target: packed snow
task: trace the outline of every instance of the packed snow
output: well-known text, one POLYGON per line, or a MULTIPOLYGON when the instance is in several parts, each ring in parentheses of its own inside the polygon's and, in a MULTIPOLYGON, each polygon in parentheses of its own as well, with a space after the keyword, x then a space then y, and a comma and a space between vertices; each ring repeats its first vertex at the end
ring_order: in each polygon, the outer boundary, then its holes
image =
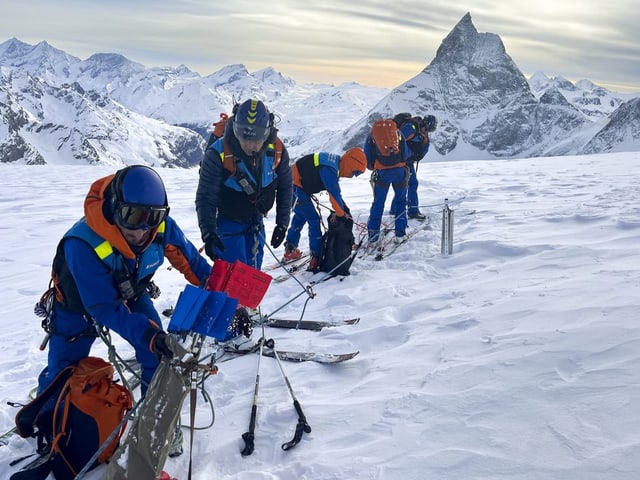
MULTIPOLYGON (((348 277, 314 284, 312 300, 302 289, 323 275, 304 272, 286 282, 271 284, 261 308, 267 315, 288 303, 277 316, 311 319, 361 318, 360 323, 316 332, 265 329, 280 349, 341 353, 359 350, 356 358, 337 365, 283 362, 283 368, 312 429, 295 448, 285 452, 280 445, 292 439, 298 416, 275 359, 261 359, 254 454, 244 458, 242 434, 248 430, 259 356, 248 355, 219 363, 219 372, 205 383, 216 407, 213 427, 195 432, 193 478, 201 480, 361 480, 490 480, 636 480, 640 475, 640 328, 638 321, 640 246, 640 152, 603 155, 494 161, 420 162, 419 173, 422 210, 429 215, 431 228, 420 232, 385 260, 356 259, 348 277), (454 210, 453 254, 441 254, 441 214, 445 197, 454 210)), ((11 429, 16 411, 6 401, 25 401, 47 359, 38 348, 43 334, 32 307, 48 284, 51 262, 59 238, 81 216, 84 197, 92 181, 113 171, 110 167, 1 165, 0 213, 2 218, 0 357, 0 430, 11 429)), ((173 215, 193 243, 201 244, 194 204, 198 170, 162 169, 173 215)), ((346 201, 359 224, 366 224, 372 191, 365 175, 340 181, 346 201)), ((156 303, 159 311, 174 305, 186 282, 177 272, 163 267, 155 277, 162 293, 156 303)), ((19 466, 10 467, 8 462, 34 451, 34 441, 14 437, 0 449, 0 478, 8 478, 19 466)), ((181 480, 186 479, 189 462, 187 430, 184 455, 168 459, 164 470, 181 480)), ((210 410, 199 395, 196 427, 210 423, 210 410)), ((131 355, 129 344, 112 335, 120 354, 131 355)), ((106 348, 98 340, 91 353, 106 358, 106 348)), ((102 466, 85 476, 91 480, 104 478, 102 466)), ((190 422, 187 404, 181 413, 184 424, 190 422)), ((268 236, 273 226, 273 216, 266 220, 268 236)), ((264 265, 275 262, 267 251, 264 265)), ((329 206, 328 197, 320 195, 321 204, 329 206)))

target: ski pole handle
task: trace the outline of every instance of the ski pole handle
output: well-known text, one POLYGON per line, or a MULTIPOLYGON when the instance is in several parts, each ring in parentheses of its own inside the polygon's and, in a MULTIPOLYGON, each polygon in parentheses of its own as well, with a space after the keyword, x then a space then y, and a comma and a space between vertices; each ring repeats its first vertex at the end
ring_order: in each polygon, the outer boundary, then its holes
POLYGON ((245 447, 241 453, 242 456, 248 456, 252 454, 254 450, 254 434, 250 432, 245 432, 242 436, 242 437, 245 442, 245 447))
POLYGON ((299 443, 302 438, 303 433, 311 433, 311 428, 308 424, 306 418, 298 401, 294 399, 294 407, 299 416, 298 422, 296 426, 294 437, 291 441, 282 444, 281 448, 286 451, 292 448, 299 443))

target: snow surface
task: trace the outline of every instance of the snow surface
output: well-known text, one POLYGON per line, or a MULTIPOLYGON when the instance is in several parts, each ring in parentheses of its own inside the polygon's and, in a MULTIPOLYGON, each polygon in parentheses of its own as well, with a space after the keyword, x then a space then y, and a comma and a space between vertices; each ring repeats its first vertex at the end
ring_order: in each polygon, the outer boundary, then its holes
MULTIPOLYGON (((348 277, 314 285, 315 298, 306 302, 305 319, 361 317, 360 324, 314 332, 267 330, 280 348, 341 353, 359 349, 359 356, 340 365, 282 363, 312 429, 295 448, 286 452, 279 446, 292 438, 297 418, 276 360, 265 357, 261 363, 254 455, 242 457, 242 434, 247 431, 258 362, 255 354, 220 363, 220 372, 206 382, 215 404, 215 425, 195 433, 193 478, 238 480, 351 479, 408 480, 539 480, 635 480, 640 477, 640 328, 638 321, 640 246, 640 152, 609 155, 419 164, 421 202, 434 228, 421 232, 384 261, 356 260, 348 277), (440 214, 445 196, 455 210, 454 254, 440 255, 440 214)), ((5 402, 25 400, 47 358, 37 349, 43 334, 32 307, 47 285, 51 261, 59 238, 82 213, 82 201, 92 180, 113 171, 105 166, 1 166, 0 211, 2 218, 0 357, 0 429, 11 429, 16 411, 5 402)), ((194 207, 198 170, 162 169, 174 217, 194 242, 200 239, 194 207)), ((293 280, 271 286, 262 305, 267 314, 296 297, 280 314, 297 319, 307 300, 301 286, 293 280)), ((360 222, 366 221, 371 200, 371 188, 365 176, 340 182, 349 206, 360 222)), ((162 268, 155 278, 163 293, 156 303, 160 310, 173 305, 186 282, 175 271, 162 268)), ((33 441, 13 437, 7 446, 0 446, 0 479, 16 470, 7 463, 33 451, 33 441)), ((183 456, 168 460, 164 469, 181 480, 187 479, 188 449, 183 456)), ((209 412, 200 395, 196 425, 209 424, 209 412)), ((114 333, 115 344, 123 355, 131 354, 131 348, 114 333)), ((92 353, 106 358, 106 348, 97 341, 92 353)), ((319 277, 305 272, 297 277, 305 284, 319 277)), ((101 467, 86 476, 91 480, 103 478, 101 467)), ((188 406, 181 417, 188 424, 188 406)))

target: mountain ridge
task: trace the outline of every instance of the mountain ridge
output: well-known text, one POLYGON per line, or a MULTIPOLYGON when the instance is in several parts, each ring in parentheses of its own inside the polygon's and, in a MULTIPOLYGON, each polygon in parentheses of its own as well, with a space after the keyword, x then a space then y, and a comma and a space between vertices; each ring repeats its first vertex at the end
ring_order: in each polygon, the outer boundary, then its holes
MULTIPOLYGON (((14 38, 0 44, 0 161, 34 163, 83 161, 111 164, 129 164, 133 159, 157 166, 196 166, 201 158, 210 127, 220 112, 230 112, 234 103, 252 96, 264 100, 276 116, 278 131, 294 159, 306 153, 319 150, 340 151, 363 142, 373 121, 406 110, 418 115, 437 114, 440 127, 432 134, 429 160, 488 159, 605 152, 640 149, 640 117, 634 95, 612 93, 586 79, 573 83, 561 77, 550 78, 538 71, 528 81, 509 56, 498 34, 478 32, 467 12, 443 40, 434 58, 420 73, 393 89, 366 87, 351 82, 340 85, 301 84, 270 67, 250 73, 243 64, 228 65, 204 78, 184 66, 148 68, 117 53, 97 53, 82 61, 42 41, 33 47, 14 38), (109 113, 103 113, 104 125, 87 128, 81 123, 83 102, 90 102, 95 113, 108 98, 129 113, 122 113, 117 123, 129 139, 140 135, 144 151, 128 156, 111 155, 109 113), (77 85, 85 92, 82 100, 66 103, 64 109, 47 107, 47 103, 68 93, 68 85, 77 85), (69 160, 50 152, 64 150, 59 136, 51 136, 52 128, 44 128, 43 122, 66 132, 67 141, 78 141, 69 160), (135 114, 149 118, 148 127, 140 131, 123 118, 140 120, 135 114), (30 90, 24 85, 37 83, 22 79, 20 89, 15 80, 25 75, 39 79, 41 87, 30 90), (149 154, 149 145, 156 145, 157 153, 149 154)), ((130 141, 129 148, 138 148, 130 141)))

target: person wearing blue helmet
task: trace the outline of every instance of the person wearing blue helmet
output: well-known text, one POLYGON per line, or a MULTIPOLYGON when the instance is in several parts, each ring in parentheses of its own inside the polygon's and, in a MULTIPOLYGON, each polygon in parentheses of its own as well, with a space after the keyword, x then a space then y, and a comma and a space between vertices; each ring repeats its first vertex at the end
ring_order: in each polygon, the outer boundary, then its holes
POLYGON ((38 393, 42 392, 62 369, 88 356, 97 335, 97 328, 107 328, 117 333, 130 343, 142 368, 141 392, 143 396, 162 356, 172 357, 173 353, 150 295, 153 275, 162 264, 165 257, 192 285, 205 285, 212 267, 186 237, 175 221, 169 215, 169 208, 164 184, 157 172, 147 166, 133 165, 93 182, 84 201, 84 216, 69 229, 58 244, 52 267, 52 285, 42 298, 49 298, 49 305, 47 320, 44 325, 48 338, 48 362, 38 378, 38 393))
MULTIPOLYGON (((414 116, 412 117, 410 113, 400 113, 393 118, 404 137, 411 153, 408 163, 409 169, 409 178, 407 188, 407 217, 410 219, 425 220, 427 216, 419 210, 417 169, 420 161, 428 153, 430 144, 429 133, 435 131, 437 124, 437 118, 433 115, 428 115, 424 117, 414 116)), ((396 217, 400 212, 392 212, 396 217)))
POLYGON ((261 268, 266 237, 263 219, 275 205, 275 224, 270 241, 272 248, 278 248, 283 242, 289 225, 293 191, 293 181, 288 152, 277 135, 273 116, 261 100, 249 99, 234 107, 233 114, 228 120, 220 138, 212 138, 213 142, 207 148, 201 167, 195 202, 199 226, 207 255, 213 260, 217 258, 230 262, 238 260, 257 269, 261 268))

